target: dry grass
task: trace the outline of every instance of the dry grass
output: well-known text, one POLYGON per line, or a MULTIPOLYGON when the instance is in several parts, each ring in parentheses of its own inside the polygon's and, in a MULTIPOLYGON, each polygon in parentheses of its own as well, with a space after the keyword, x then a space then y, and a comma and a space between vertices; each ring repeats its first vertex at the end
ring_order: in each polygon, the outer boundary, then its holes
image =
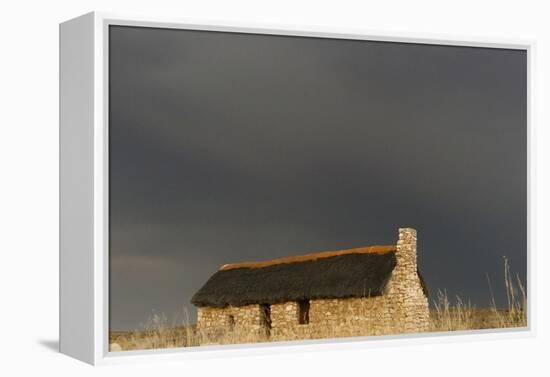
POLYGON ((434 307, 430 314, 432 327, 431 331, 451 331, 500 328, 527 327, 527 296, 525 287, 518 275, 512 276, 507 258, 504 258, 505 287, 507 298, 507 308, 503 309, 498 309, 495 302, 491 283, 488 277, 487 278, 489 288, 491 296, 491 303, 489 308, 482 309, 478 309, 472 306, 469 302, 465 303, 457 296, 455 302, 451 303, 445 291, 438 291, 434 307))
MULTIPOLYGON (((505 287, 507 298, 507 308, 500 309, 496 306, 490 280, 487 278, 491 297, 490 307, 478 309, 457 296, 453 303, 449 298, 446 291, 438 291, 430 313, 430 332, 527 327, 527 297, 525 287, 517 274, 512 277, 508 260, 504 258, 505 287)), ((184 308, 182 317, 169 323, 165 315, 154 313, 140 330, 125 332, 111 332, 110 337, 111 351, 185 347, 213 344, 255 343, 269 341, 269 338, 234 331, 212 338, 212 335, 206 336, 196 329, 196 325, 190 323, 187 310, 184 308)), ((358 334, 356 327, 347 329, 346 326, 340 326, 338 330, 328 327, 315 332, 317 338, 333 338, 363 335, 361 330, 358 334)), ((397 324, 388 323, 381 333, 388 334, 395 334, 394 328, 398 328, 397 324)), ((295 339, 305 339, 299 334, 295 334, 295 339)))

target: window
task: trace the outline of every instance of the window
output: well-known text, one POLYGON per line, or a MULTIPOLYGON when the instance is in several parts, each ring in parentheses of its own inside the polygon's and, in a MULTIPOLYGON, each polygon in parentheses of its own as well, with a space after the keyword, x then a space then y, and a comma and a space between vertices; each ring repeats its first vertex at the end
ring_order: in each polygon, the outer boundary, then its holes
POLYGON ((298 301, 299 310, 298 311, 298 323, 301 324, 309 324, 309 312, 310 304, 309 300, 300 300, 302 301, 298 301))
POLYGON ((228 318, 228 326, 230 331, 233 331, 235 324, 235 319, 233 315, 229 315, 228 318))

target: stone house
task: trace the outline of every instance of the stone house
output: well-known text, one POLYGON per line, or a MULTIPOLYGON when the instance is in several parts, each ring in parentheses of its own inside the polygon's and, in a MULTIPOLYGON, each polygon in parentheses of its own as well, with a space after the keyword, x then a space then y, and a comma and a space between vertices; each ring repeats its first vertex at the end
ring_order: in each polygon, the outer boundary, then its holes
POLYGON ((312 253, 256 262, 247 262, 223 265, 190 300, 197 308, 197 329, 210 344, 221 337, 233 337, 232 342, 251 342, 265 340, 285 340, 349 336, 391 334, 424 331, 428 329, 429 319, 427 289, 417 267, 417 231, 410 228, 400 228, 397 245, 381 246, 377 245, 344 250, 312 253))

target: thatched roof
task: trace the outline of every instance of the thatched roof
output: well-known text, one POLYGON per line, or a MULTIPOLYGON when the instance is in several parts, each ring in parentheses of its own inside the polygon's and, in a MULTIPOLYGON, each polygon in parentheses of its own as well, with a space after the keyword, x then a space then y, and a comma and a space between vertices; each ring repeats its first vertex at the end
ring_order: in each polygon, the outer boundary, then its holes
POLYGON ((244 262, 223 265, 220 269, 222 270, 226 270, 238 268, 260 268, 273 265, 307 261, 310 260, 315 260, 342 255, 353 254, 375 253, 380 254, 391 252, 395 252, 397 249, 395 245, 374 245, 370 246, 343 250, 318 252, 305 254, 272 259, 264 261, 244 262))
POLYGON ((236 306, 259 303, 266 304, 307 299, 378 296, 382 294, 396 264, 395 247, 396 246, 382 246, 309 254, 260 262, 248 262, 222 266, 191 299, 192 303, 197 306, 208 306, 221 307, 229 305, 236 306))

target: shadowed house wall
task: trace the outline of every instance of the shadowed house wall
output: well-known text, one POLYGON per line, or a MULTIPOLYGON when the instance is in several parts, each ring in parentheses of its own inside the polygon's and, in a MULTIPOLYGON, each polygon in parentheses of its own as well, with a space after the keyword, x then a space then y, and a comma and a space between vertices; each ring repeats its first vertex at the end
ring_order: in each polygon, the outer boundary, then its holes
POLYGON ((223 266, 192 299, 193 303, 198 306, 197 328, 203 339, 203 344, 217 342, 242 343, 266 340, 288 340, 351 336, 378 335, 424 331, 428 329, 429 319, 427 292, 417 268, 417 235, 415 230, 410 228, 400 228, 398 241, 396 246, 363 248, 311 254, 255 263, 251 262, 223 266), (282 289, 276 292, 264 292, 253 283, 256 278, 275 280, 264 284, 273 284, 272 291, 282 289), (241 292, 237 285, 226 292, 222 289, 239 277, 245 283, 241 292), (316 285, 316 275, 325 283, 336 287, 316 285), (357 285, 358 281, 364 282, 364 289, 357 285), (258 302, 242 304, 242 300, 258 302), (301 272, 309 274, 302 280, 301 272), (286 293, 290 299, 283 299, 286 293))

